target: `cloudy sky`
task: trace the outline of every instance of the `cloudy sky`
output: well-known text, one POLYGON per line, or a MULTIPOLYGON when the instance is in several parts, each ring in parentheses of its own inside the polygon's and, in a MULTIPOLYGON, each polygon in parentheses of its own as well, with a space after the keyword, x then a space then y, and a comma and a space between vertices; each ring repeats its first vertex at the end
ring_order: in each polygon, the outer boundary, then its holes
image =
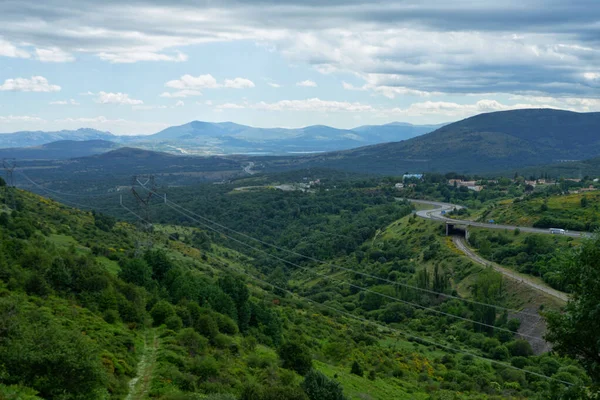
POLYGON ((600 111, 600 7, 596 0, 441 0, 433 1, 399 0, 364 1, 360 0, 103 0, 1 0, 0 5, 0 132, 39 129, 49 130, 91 127, 119 134, 153 133, 163 128, 195 120, 230 121, 262 127, 294 127, 317 124, 345 127, 401 121, 416 123, 435 123, 452 121, 483 112, 529 107, 549 107, 583 111, 600 111))

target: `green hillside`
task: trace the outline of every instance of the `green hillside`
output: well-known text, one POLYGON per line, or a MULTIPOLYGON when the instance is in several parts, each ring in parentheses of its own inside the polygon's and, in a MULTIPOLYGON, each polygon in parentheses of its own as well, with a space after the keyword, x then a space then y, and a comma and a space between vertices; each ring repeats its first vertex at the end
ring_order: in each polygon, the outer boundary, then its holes
POLYGON ((214 400, 359 399, 459 399, 542 398, 576 392, 590 381, 576 361, 547 354, 533 355, 529 344, 511 333, 520 326, 511 316, 492 307, 461 301, 465 298, 512 308, 522 308, 530 299, 516 296, 497 273, 480 269, 455 251, 437 224, 413 218, 407 206, 372 188, 343 188, 295 196, 270 191, 227 194, 218 211, 241 209, 248 216, 240 220, 239 228, 248 231, 253 216, 273 209, 272 226, 259 233, 270 241, 322 257, 351 271, 269 250, 235 247, 225 233, 199 229, 193 221, 176 221, 172 214, 150 234, 137 231, 134 226, 101 214, 78 211, 33 194, 0 186, 0 398, 17 399, 210 399, 214 400), (353 240, 332 240, 310 236, 302 227, 316 224, 327 233, 328 219, 337 233, 353 240), (357 224, 362 227, 356 237, 348 227, 357 224), (317 246, 307 248, 303 238, 317 241, 317 246))
POLYGON ((444 126, 430 133, 404 141, 380 144, 351 150, 299 158, 271 159, 264 160, 268 168, 290 168, 299 166, 321 166, 346 170, 386 174, 401 174, 407 171, 414 172, 435 171, 439 172, 482 173, 555 163, 561 160, 581 160, 600 156, 600 139, 597 132, 600 121, 600 113, 579 113, 547 109, 525 109, 482 114, 444 126))

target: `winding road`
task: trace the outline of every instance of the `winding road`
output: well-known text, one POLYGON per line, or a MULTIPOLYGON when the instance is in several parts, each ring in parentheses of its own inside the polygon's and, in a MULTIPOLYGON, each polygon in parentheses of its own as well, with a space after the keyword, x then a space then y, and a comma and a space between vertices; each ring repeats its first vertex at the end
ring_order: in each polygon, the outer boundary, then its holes
MULTIPOLYGON (((528 286, 543 293, 564 301, 568 301, 568 294, 554 289, 544 284, 537 282, 530 277, 516 272, 510 269, 485 259, 477 254, 469 247, 464 238, 457 236, 453 236, 453 242, 457 248, 473 261, 483 266, 490 267, 507 277, 513 280, 528 286)), ((421 210, 416 212, 417 216, 426 219, 444 222, 450 222, 462 225, 479 227, 493 229, 499 229, 514 230, 518 228, 523 232, 545 234, 552 234, 549 230, 525 227, 476 222, 449 218, 444 215, 445 212, 463 208, 462 206, 439 202, 432 201, 405 199, 411 202, 436 207, 432 210, 421 210)), ((565 232, 565 235, 574 237, 589 236, 591 233, 583 232, 571 232, 565 232)))
MULTIPOLYGON (((460 209, 465 207, 447 203, 423 200, 405 199, 413 203, 428 205, 435 208, 432 210, 422 210, 415 212, 419 217, 427 219, 454 223, 462 225, 492 229, 511 230, 519 229, 522 232, 541 234, 552 234, 549 229, 545 229, 508 225, 488 223, 484 223, 472 221, 449 218, 444 215, 445 212, 449 212, 455 209, 460 209)), ((592 234, 588 232, 566 231, 564 235, 572 237, 586 237, 592 234)))

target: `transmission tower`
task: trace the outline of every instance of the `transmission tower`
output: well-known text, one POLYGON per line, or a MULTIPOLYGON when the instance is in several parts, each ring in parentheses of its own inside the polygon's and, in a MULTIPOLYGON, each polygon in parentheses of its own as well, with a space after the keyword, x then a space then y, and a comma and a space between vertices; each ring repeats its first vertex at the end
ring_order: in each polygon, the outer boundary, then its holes
POLYGON ((134 175, 132 179, 131 191, 135 199, 142 218, 140 222, 140 230, 143 234, 143 240, 138 240, 136 253, 141 253, 142 249, 152 247, 151 235, 152 227, 150 209, 150 202, 157 190, 153 175, 134 175))

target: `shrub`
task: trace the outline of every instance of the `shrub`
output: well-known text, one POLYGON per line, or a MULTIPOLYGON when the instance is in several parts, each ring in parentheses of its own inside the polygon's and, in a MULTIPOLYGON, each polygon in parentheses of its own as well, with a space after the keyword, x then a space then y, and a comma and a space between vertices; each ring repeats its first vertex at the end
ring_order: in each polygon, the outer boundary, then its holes
POLYGON ((154 326, 159 326, 165 323, 168 318, 175 315, 175 312, 172 305, 168 302, 164 300, 157 302, 151 310, 150 313, 153 319, 154 326))
POLYGON ((176 315, 170 315, 165 321, 165 325, 170 329, 174 331, 178 331, 183 327, 183 323, 180 317, 176 315))
POLYGON ((356 361, 354 361, 351 367, 351 371, 350 372, 355 375, 362 377, 364 373, 362 366, 356 361))
POLYGON ((307 373, 305 378, 301 385, 304 391, 310 400, 347 400, 343 393, 343 390, 339 383, 326 377, 325 375, 320 372, 315 370, 312 370, 307 373))
POLYGON ((312 359, 310 355, 310 350, 305 346, 301 344, 293 342, 286 342, 278 350, 278 354, 282 361, 283 368, 291 369, 297 372, 301 375, 306 375, 312 367, 312 359))
POLYGON ((215 320, 209 315, 205 314, 199 316, 195 322, 194 327, 199 333, 208 338, 212 340, 219 334, 218 326, 215 320))
POLYGON ((526 340, 519 339, 512 342, 507 345, 507 346, 512 356, 520 356, 525 357, 533 355, 533 351, 530 344, 526 340))
POLYGON ((179 344, 187 349, 188 353, 192 356, 203 353, 203 351, 207 348, 208 344, 208 340, 199 334, 191 328, 185 328, 180 331, 177 335, 177 340, 179 344))

